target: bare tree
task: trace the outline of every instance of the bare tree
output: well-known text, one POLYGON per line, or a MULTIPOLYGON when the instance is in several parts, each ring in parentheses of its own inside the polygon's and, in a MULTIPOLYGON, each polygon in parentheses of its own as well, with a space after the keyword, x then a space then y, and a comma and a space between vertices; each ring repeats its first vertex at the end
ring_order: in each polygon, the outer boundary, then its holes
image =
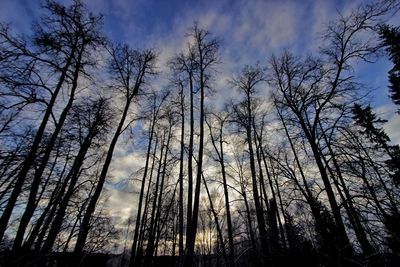
POLYGON ((105 133, 109 126, 108 123, 112 114, 110 112, 107 100, 100 98, 99 100, 93 101, 88 100, 89 105, 84 103, 82 108, 75 108, 75 117, 79 120, 83 121, 83 126, 87 128, 87 133, 81 145, 78 153, 68 174, 64 180, 59 192, 59 196, 55 204, 59 206, 54 218, 50 229, 42 248, 42 253, 47 253, 51 251, 55 240, 60 230, 67 208, 67 207, 74 192, 85 157, 92 143, 97 136, 105 133), (83 114, 88 114, 86 119, 83 114))
POLYGON ((151 119, 150 123, 148 136, 149 136, 146 156, 146 160, 144 170, 139 197, 138 210, 136 218, 135 228, 133 242, 131 252, 130 266, 134 266, 138 240, 139 236, 139 232, 142 213, 142 205, 146 181, 151 153, 151 148, 152 146, 154 133, 156 124, 159 119, 159 113, 162 105, 167 95, 163 96, 158 104, 156 93, 153 96, 153 102, 151 114, 151 119))
MULTIPOLYGON (((78 1, 74 3, 71 7, 67 8, 52 1, 48 1, 46 7, 50 14, 42 20, 41 24, 37 25, 34 37, 34 42, 37 48, 38 52, 33 52, 29 50, 25 44, 17 41, 8 35, 2 33, 2 36, 12 47, 16 58, 23 55, 43 64, 58 77, 54 85, 49 84, 40 86, 50 94, 44 114, 31 146, 29 152, 23 162, 18 174, 11 194, 6 207, 0 219, 0 240, 2 239, 15 204, 28 174, 35 161, 37 153, 50 117, 53 115, 54 109, 58 95, 64 88, 66 83, 70 82, 72 86, 71 99, 66 108, 66 112, 62 114, 56 128, 57 130, 51 139, 40 169, 34 177, 34 182, 31 187, 31 192, 27 207, 20 224, 19 230, 15 242, 15 248, 18 249, 22 241, 23 235, 35 208, 36 194, 41 175, 40 171, 42 170, 47 162, 54 143, 64 121, 69 108, 72 104, 74 94, 73 91, 76 90, 78 77, 84 64, 83 57, 87 49, 98 42, 99 38, 97 30, 100 18, 86 15, 82 4, 78 1)), ((18 82, 18 85, 23 86, 26 84, 18 82)))
POLYGON ((117 127, 108 149, 107 154, 98 182, 96 189, 88 204, 86 211, 81 224, 77 242, 74 251, 77 253, 81 253, 84 247, 89 230, 89 225, 92 215, 94 212, 104 184, 113 155, 115 147, 120 136, 129 124, 125 125, 128 114, 132 102, 144 85, 150 75, 154 74, 155 55, 153 51, 147 50, 142 52, 128 48, 129 47, 120 45, 116 46, 110 47, 111 61, 110 69, 114 82, 111 86, 123 95, 123 110, 117 127))
POLYGON ((217 122, 217 126, 214 126, 206 119, 210 134, 211 142, 217 155, 217 161, 219 162, 221 169, 222 180, 224 192, 225 202, 226 215, 227 219, 227 227, 229 247, 229 265, 234 267, 235 255, 233 237, 233 231, 230 207, 229 195, 227 181, 227 176, 225 167, 224 142, 224 137, 223 132, 224 124, 229 118, 230 114, 229 113, 225 114, 220 114, 222 115, 213 114, 213 116, 217 122), (213 128, 215 128, 217 132, 216 137, 214 134, 213 128))
POLYGON ((262 254, 265 259, 269 254, 269 248, 267 238, 266 224, 263 210, 261 204, 257 178, 255 157, 253 136, 254 114, 254 95, 259 84, 265 80, 265 77, 263 72, 259 66, 251 67, 253 66, 246 66, 238 76, 232 80, 232 84, 244 95, 244 100, 234 108, 236 115, 238 124, 245 129, 248 153, 249 153, 251 175, 252 181, 252 190, 257 219, 258 228, 262 247, 262 254))
POLYGON ((184 266, 191 266, 193 262, 194 250, 196 236, 200 196, 201 184, 201 180, 203 169, 204 138, 205 104, 205 97, 206 91, 210 86, 212 70, 213 66, 217 63, 218 43, 217 39, 210 39, 210 33, 205 30, 199 28, 196 24, 191 33, 190 33, 193 39, 191 46, 195 54, 195 61, 197 70, 198 88, 200 95, 200 102, 199 106, 200 110, 199 119, 199 136, 196 180, 193 207, 193 212, 191 216, 191 221, 187 224, 188 229, 186 239, 186 253, 184 262, 184 266))

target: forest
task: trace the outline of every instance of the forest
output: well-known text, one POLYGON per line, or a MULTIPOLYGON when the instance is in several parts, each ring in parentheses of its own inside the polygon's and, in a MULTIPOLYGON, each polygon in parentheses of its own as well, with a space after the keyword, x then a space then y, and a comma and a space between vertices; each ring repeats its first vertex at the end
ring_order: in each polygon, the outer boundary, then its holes
POLYGON ((16 34, 10 24, 0 23, 0 266, 241 266, 400 266, 400 148, 385 131, 386 120, 374 109, 370 99, 371 89, 355 72, 357 64, 374 64, 380 57, 388 60, 392 67, 387 74, 388 87, 378 89, 390 96, 394 105, 400 105, 400 27, 387 22, 399 13, 400 0, 380 0, 361 4, 344 14, 337 12, 336 19, 324 25, 317 49, 309 54, 287 49, 242 67, 228 78, 222 101, 216 101, 221 79, 221 51, 229 45, 213 33, 213 27, 205 28, 195 22, 188 28, 183 49, 169 59, 165 66, 159 66, 162 49, 141 47, 115 41, 103 31, 103 15, 91 12, 81 0, 75 0, 69 5, 48 0, 43 3, 43 16, 32 24, 30 34, 16 34), (132 212, 127 220, 117 222, 108 205, 109 188, 124 190, 135 196, 129 205, 132 212), (122 150, 133 155, 131 174, 116 182, 114 175, 118 156, 122 150), (166 77, 164 84, 158 81, 159 76, 166 77))

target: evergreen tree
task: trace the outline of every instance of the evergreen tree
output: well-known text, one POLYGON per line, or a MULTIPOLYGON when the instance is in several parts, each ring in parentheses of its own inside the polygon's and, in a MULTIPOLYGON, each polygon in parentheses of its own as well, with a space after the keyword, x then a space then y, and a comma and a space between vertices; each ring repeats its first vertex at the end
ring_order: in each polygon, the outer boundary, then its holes
POLYGON ((376 144, 377 148, 381 148, 386 151, 390 158, 386 162, 387 165, 392 172, 392 178, 397 186, 400 182, 400 149, 399 145, 389 145, 390 139, 383 129, 375 125, 386 123, 387 121, 377 117, 373 112, 370 106, 363 107, 359 104, 355 103, 352 110, 353 114, 353 118, 356 124, 362 127, 361 133, 367 136, 371 142, 376 144))
MULTIPOLYGON (((380 37, 383 41, 382 44, 388 54, 390 59, 394 64, 393 68, 389 72, 389 83, 390 95, 393 101, 396 105, 400 105, 400 27, 395 27, 387 25, 380 26, 380 37)), ((400 114, 400 109, 398 111, 400 114)))

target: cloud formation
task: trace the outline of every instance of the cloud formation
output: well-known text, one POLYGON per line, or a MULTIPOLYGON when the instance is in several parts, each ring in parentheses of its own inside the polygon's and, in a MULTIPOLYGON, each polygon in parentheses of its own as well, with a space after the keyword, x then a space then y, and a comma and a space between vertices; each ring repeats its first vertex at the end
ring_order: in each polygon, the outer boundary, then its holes
MULTIPOLYGON (((158 86, 166 86, 168 70, 166 64, 177 52, 188 47, 185 34, 195 21, 212 32, 214 36, 222 40, 221 61, 218 77, 215 84, 218 89, 214 98, 216 106, 221 106, 227 95, 232 95, 231 89, 227 82, 233 73, 237 73, 245 64, 253 64, 259 61, 261 65, 265 65, 272 53, 278 53, 285 49, 290 49, 303 56, 319 48, 318 36, 323 25, 336 16, 336 11, 342 11, 363 1, 288 0, 280 1, 274 0, 268 1, 260 0, 248 1, 244 0, 232 1, 227 0, 217 1, 199 1, 113 0, 85 0, 89 10, 98 13, 104 14, 104 30, 111 39, 127 43, 137 48, 154 47, 159 51, 160 80, 156 82, 158 86)), ((12 22, 16 31, 22 33, 29 32, 31 21, 39 17, 41 12, 36 1, 20 0, 1 0, 0 5, 0 17, 2 21, 12 22)), ((134 186, 125 191, 111 183, 107 187, 109 197, 107 206, 118 222, 125 221, 136 212, 133 204, 138 196, 130 192, 139 190, 134 186)), ((115 183, 132 178, 132 174, 143 166, 143 156, 133 150, 128 150, 124 146, 118 146, 112 164, 112 170, 110 175, 115 183)), ((389 64, 385 61, 373 66, 362 68, 359 76, 364 78, 374 87, 387 92, 386 74, 389 64), (370 73, 375 73, 372 78, 370 73)), ((388 100, 387 93, 381 93, 375 104, 390 119, 386 129, 394 143, 400 143, 400 116, 388 111, 388 100)), ((62 0, 63 4, 70 4, 71 0, 62 0)))

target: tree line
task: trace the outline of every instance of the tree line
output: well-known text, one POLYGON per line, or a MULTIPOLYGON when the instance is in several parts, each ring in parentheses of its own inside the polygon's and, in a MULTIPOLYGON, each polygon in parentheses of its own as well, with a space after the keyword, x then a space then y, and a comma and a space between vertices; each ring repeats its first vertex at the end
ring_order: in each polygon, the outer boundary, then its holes
POLYGON ((69 266, 85 265, 89 256, 95 253, 112 251, 113 242, 124 249, 117 266, 193 266, 290 266, 296 264, 336 266, 394 266, 400 259, 400 147, 393 143, 383 129, 385 121, 372 109, 363 82, 356 77, 355 66, 362 62, 373 62, 384 54, 395 64, 389 72, 389 92, 395 104, 399 104, 399 28, 385 23, 400 8, 400 2, 393 0, 379 1, 359 6, 346 15, 340 14, 323 29, 319 48, 311 55, 302 55, 286 50, 260 63, 245 66, 231 77, 226 85, 233 95, 217 105, 214 100, 221 60, 221 41, 210 32, 195 23, 188 31, 186 47, 169 60, 166 73, 159 73, 157 66, 158 52, 153 49, 135 49, 107 38, 102 31, 102 16, 93 14, 78 0, 67 7, 50 0, 44 4, 45 15, 33 25, 31 35, 15 35, 9 25, 0 24, 0 219, 1 263, 12 266, 45 266, 62 263, 57 255, 70 254, 69 266), (112 180, 113 155, 122 142, 133 142, 143 164, 128 180, 137 193, 137 201, 131 204, 135 212, 122 229, 117 227, 107 208, 106 184, 112 180), (169 85, 155 89, 154 82, 159 75, 168 75, 169 85))

